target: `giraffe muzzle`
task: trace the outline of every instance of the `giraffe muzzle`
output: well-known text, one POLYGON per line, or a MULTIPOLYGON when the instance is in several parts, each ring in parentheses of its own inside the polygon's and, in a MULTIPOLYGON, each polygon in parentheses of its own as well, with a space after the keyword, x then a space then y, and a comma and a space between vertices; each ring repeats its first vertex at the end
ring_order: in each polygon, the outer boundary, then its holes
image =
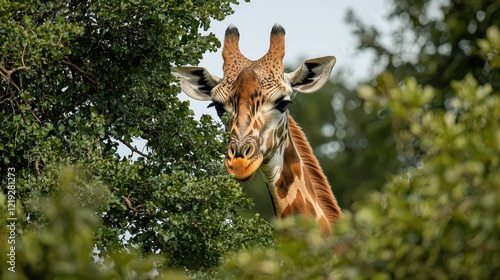
POLYGON ((244 141, 240 141, 234 140, 230 142, 225 160, 224 159, 224 164, 229 174, 233 175, 235 179, 241 181, 245 181, 251 178, 255 173, 260 166, 263 160, 263 157, 259 149, 258 144, 253 139, 248 139, 244 141))

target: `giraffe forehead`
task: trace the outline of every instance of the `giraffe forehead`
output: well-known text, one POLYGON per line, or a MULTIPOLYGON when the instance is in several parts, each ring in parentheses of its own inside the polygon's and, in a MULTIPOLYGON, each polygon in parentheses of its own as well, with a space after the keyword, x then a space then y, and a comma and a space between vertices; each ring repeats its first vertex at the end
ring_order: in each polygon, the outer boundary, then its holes
POLYGON ((260 130, 262 121, 258 113, 260 109, 267 99, 260 85, 259 76, 251 69, 245 68, 238 76, 235 83, 233 94, 233 98, 230 98, 231 105, 234 109, 235 117, 233 124, 233 131, 238 131, 242 134, 245 130, 249 134, 254 134, 255 132, 260 130))
POLYGON ((215 98, 225 103, 232 103, 235 107, 243 105, 255 105, 259 107, 268 103, 272 103, 281 98, 292 93, 291 87, 286 84, 283 79, 282 74, 278 74, 277 69, 272 69, 270 70, 258 65, 251 65, 246 67, 245 67, 235 74, 231 73, 236 77, 225 76, 223 81, 215 92, 215 94, 220 94, 220 96, 215 98), (217 91, 222 92, 222 94, 217 92, 217 91))

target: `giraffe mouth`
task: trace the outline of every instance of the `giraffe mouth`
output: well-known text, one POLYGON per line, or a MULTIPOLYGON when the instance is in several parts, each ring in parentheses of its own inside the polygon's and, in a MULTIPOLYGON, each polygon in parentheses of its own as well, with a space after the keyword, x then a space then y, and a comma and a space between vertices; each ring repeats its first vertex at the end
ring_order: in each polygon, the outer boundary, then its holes
POLYGON ((231 158, 225 157, 224 164, 226 169, 230 175, 233 175, 236 180, 241 181, 246 181, 252 178, 260 166, 263 160, 262 155, 256 155, 250 159, 244 158, 231 158))

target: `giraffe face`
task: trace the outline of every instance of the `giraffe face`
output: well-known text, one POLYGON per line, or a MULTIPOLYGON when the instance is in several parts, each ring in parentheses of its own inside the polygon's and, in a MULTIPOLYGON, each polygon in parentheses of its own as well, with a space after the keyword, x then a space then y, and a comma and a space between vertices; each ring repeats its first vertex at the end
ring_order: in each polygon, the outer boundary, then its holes
POLYGON ((225 100, 219 103, 212 102, 221 118, 227 113, 229 121, 230 135, 227 153, 224 162, 227 171, 238 180, 242 181, 251 178, 264 161, 268 161, 284 143, 287 137, 287 107, 291 100, 292 88, 280 80, 267 80, 259 76, 263 71, 257 67, 250 66, 245 68, 238 74, 234 86, 230 87, 231 92, 227 93, 220 87, 216 87, 212 92, 213 100, 225 100))
POLYGON ((218 115, 224 119, 229 119, 230 137, 224 164, 228 172, 238 180, 248 180, 264 162, 269 162, 274 156, 283 152, 284 144, 288 136, 288 127, 287 106, 295 92, 304 93, 311 93, 317 90, 326 82, 335 63, 335 57, 329 56, 305 60, 298 69, 290 73, 284 73, 283 58, 285 53, 284 48, 285 31, 281 26, 276 25, 272 28, 269 51, 257 61, 252 61, 242 55, 238 47, 239 35, 238 30, 232 25, 226 31, 223 52, 224 65, 223 66, 224 76, 221 80, 202 67, 178 67, 173 74, 180 79, 180 86, 185 93, 194 99, 212 101, 209 107, 215 107, 218 115))

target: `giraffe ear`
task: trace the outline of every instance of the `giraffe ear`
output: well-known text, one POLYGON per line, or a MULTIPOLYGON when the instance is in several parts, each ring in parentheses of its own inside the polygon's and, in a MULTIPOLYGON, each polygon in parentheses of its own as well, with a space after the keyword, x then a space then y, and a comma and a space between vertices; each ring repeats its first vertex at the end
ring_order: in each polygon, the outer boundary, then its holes
POLYGON ((185 67, 178 67, 174 68, 174 72, 172 73, 175 77, 179 78, 180 84, 181 89, 189 96, 194 99, 204 101, 211 100, 211 90, 219 83, 221 79, 216 76, 211 74, 208 70, 202 67, 193 67, 187 66, 185 67))
POLYGON ((311 93, 316 91, 322 87, 328 79, 332 70, 332 69, 336 62, 336 58, 333 56, 327 56, 323 57, 315 58, 303 61, 301 66, 296 70, 290 73, 286 73, 284 76, 286 81, 290 83, 291 87, 296 91, 302 93, 311 93))

